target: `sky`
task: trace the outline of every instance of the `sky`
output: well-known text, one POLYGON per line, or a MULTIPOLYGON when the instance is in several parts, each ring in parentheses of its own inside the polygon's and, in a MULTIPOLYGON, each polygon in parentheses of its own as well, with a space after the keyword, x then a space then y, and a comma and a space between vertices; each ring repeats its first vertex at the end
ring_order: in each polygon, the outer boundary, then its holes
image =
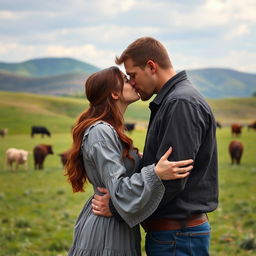
POLYGON ((206 68, 212 67, 216 68, 228 68, 250 73, 256 73, 256 0, 134 0, 46 0, 42 1, 28 0, 0 0, 0 62, 20 62, 35 58, 50 57, 70 57, 96 66, 100 68, 104 68, 114 65, 115 56, 119 56, 126 47, 137 38, 147 36, 153 37, 162 42, 167 49, 176 70, 206 68))

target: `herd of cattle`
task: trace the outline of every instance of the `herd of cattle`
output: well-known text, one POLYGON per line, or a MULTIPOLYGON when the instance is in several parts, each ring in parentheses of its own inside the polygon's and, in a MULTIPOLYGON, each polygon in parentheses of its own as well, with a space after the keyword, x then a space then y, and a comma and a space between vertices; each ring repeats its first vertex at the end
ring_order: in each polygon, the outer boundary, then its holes
MULTIPOLYGON (((242 142, 237 140, 232 140, 229 144, 228 149, 231 159, 231 164, 240 164, 244 149, 244 146, 242 142)), ((232 137, 240 137, 242 133, 242 129, 243 127, 242 125, 237 123, 233 123, 232 125, 231 123, 231 131, 232 137)), ((252 129, 256 130, 256 121, 254 121, 254 122, 248 125, 248 130, 252 129)), ((221 128, 222 127, 220 123, 218 121, 217 123, 217 127, 221 128)))
MULTIPOLYGON (((52 145, 43 144, 39 144, 34 147, 33 152, 29 152, 22 149, 10 148, 6 150, 6 160, 7 168, 12 168, 15 163, 17 170, 19 165, 24 165, 25 169, 29 168, 27 165, 28 155, 33 153, 34 163, 34 169, 42 170, 44 167, 44 163, 45 159, 48 154, 54 154, 53 152, 52 145)), ((228 148, 231 159, 231 163, 240 164, 244 148, 243 143, 237 140, 232 140, 230 143, 228 148)), ((31 131, 31 138, 33 138, 35 134, 40 134, 43 138, 45 134, 50 137, 51 135, 50 131, 46 127, 40 126, 32 126, 31 131)), ((241 136, 243 126, 239 124, 231 124, 231 132, 232 136, 241 136)), ((63 168, 66 163, 67 159, 68 151, 58 154, 59 155, 63 168)), ((135 123, 125 123, 125 128, 127 132, 132 132, 135 128, 135 123)), ((7 128, 0 130, 0 136, 4 137, 8 134, 8 129, 7 128)), ((252 129, 256 130, 256 121, 248 125, 248 130, 252 129)), ((222 127, 221 122, 216 122, 217 127, 221 129, 222 127)))
MULTIPOLYGON (((33 154, 34 162, 34 168, 35 170, 39 169, 40 170, 44 169, 44 162, 46 157, 50 154, 54 154, 52 147, 52 145, 43 144, 39 144, 34 147, 33 152, 30 152, 26 150, 22 149, 12 148, 8 148, 6 151, 6 168, 8 168, 13 169, 13 165, 15 165, 17 170, 19 165, 24 165, 24 169, 28 169, 28 165, 27 163, 29 154, 33 154)), ((35 134, 40 134, 42 138, 45 136, 51 137, 51 133, 46 127, 42 126, 32 126, 31 129, 31 138, 33 138, 35 134)), ((66 151, 59 154, 58 155, 60 158, 61 162, 63 166, 63 168, 67 161, 68 151, 66 151)), ((126 131, 130 132, 134 130, 135 128, 135 124, 133 123, 126 123, 125 126, 126 131)), ((0 131, 0 136, 4 137, 8 134, 8 129, 6 128, 1 130, 0 131)))
MULTIPOLYGON (((6 151, 6 168, 8 168, 13 169, 13 165, 15 165, 17 170, 19 165, 24 165, 24 169, 28 169, 28 165, 27 163, 29 154, 33 154, 34 162, 34 170, 38 169, 40 170, 44 169, 44 165, 43 165, 46 157, 50 154, 54 154, 52 147, 52 145, 42 144, 38 144, 33 148, 33 152, 29 152, 29 151, 22 149, 12 148, 8 148, 6 151)), ((45 134, 46 135, 50 137, 51 135, 50 131, 45 127, 41 126, 32 126, 31 129, 31 138, 33 138, 35 134, 40 134, 43 138, 45 134)), ((62 152, 64 153, 58 154, 64 167, 67 157, 67 152, 62 152)), ((0 134, 3 138, 4 137, 8 134, 8 129, 4 129, 0 130, 0 134)))

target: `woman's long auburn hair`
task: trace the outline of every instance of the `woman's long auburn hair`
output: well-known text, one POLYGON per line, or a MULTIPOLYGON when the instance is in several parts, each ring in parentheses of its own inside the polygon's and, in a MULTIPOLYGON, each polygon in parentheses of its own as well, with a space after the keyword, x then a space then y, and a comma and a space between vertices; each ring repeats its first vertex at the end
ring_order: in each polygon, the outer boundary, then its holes
POLYGON ((120 139, 124 146, 124 149, 122 157, 126 157, 133 159, 129 154, 130 149, 132 149, 132 141, 124 132, 124 122, 122 113, 117 109, 116 102, 112 97, 112 92, 120 92, 122 93, 124 82, 121 72, 118 68, 113 66, 95 73, 88 78, 85 84, 85 88, 86 96, 90 104, 88 109, 80 114, 72 131, 73 141, 71 149, 69 150, 67 162, 65 166, 65 174, 72 186, 73 192, 84 192, 84 185, 87 180, 86 170, 85 170, 81 154, 81 145, 85 130, 91 125, 97 121, 102 120, 112 125, 115 129, 120 139))

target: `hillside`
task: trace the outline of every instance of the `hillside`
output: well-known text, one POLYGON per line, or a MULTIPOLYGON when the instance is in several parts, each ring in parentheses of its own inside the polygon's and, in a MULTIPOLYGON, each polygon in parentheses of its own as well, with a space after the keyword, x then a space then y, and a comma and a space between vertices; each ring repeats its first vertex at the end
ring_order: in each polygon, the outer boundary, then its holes
POLYGON ((78 73, 74 74, 74 73, 55 76, 37 78, 31 77, 26 77, 12 74, 8 73, 0 72, 0 90, 6 91, 19 92, 24 92, 40 94, 57 95, 73 95, 78 93, 80 94, 84 92, 84 84, 86 80, 89 75, 86 73, 78 73))
POLYGON ((208 98, 216 98, 239 97, 245 97, 252 96, 252 94, 256 92, 256 74, 244 73, 229 69, 211 68, 206 69, 188 70, 188 74, 191 80, 203 95, 208 98))
MULTIPOLYGON (((0 91, 0 106, 1 110, 0 115, 1 125, 0 129, 5 128, 9 128, 10 133, 29 133, 31 125, 44 125, 50 128, 53 133, 69 132, 71 127, 74 123, 76 118, 88 105, 87 101, 83 99, 79 99, 31 94, 6 92, 0 91)), ((212 106, 216 119, 224 125, 228 125, 233 122, 239 122, 245 125, 255 120, 256 97, 251 98, 216 99, 214 99, 208 101, 211 106, 212 106)), ((135 122, 141 127, 146 128, 147 123, 149 116, 148 102, 139 101, 129 106, 124 120, 135 122)))
POLYGON ((28 77, 43 77, 60 75, 68 73, 78 73, 85 72, 89 74, 95 72, 99 70, 99 68, 84 62, 79 61, 71 58, 42 58, 38 59, 34 59, 23 62, 17 63, 10 63, 0 62, 0 71, 9 72, 18 75, 28 77))
MULTIPOLYGON (((36 59, 20 63, 0 63, 0 90, 18 92, 27 92, 40 94, 59 95, 71 95, 83 92, 83 85, 89 74, 100 70, 96 67, 70 58, 46 58, 44 59, 36 59)), ((236 71, 235 70, 215 68, 209 68, 205 69, 187 70, 188 76, 198 90, 207 98, 249 97, 253 95, 252 94, 256 92, 256 74, 245 73, 236 71)))

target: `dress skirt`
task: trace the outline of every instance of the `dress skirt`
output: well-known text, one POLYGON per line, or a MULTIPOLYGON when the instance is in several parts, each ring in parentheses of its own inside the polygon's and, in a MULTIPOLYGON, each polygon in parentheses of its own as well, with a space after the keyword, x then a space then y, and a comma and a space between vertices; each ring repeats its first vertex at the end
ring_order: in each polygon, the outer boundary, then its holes
POLYGON ((92 197, 87 201, 84 207, 79 216, 76 222, 74 232, 74 238, 72 247, 70 248, 68 256, 141 256, 141 251, 140 240, 141 242, 139 225, 134 226, 136 227, 131 228, 124 222, 119 221, 113 217, 104 217, 95 215, 92 211, 91 203, 92 197))

